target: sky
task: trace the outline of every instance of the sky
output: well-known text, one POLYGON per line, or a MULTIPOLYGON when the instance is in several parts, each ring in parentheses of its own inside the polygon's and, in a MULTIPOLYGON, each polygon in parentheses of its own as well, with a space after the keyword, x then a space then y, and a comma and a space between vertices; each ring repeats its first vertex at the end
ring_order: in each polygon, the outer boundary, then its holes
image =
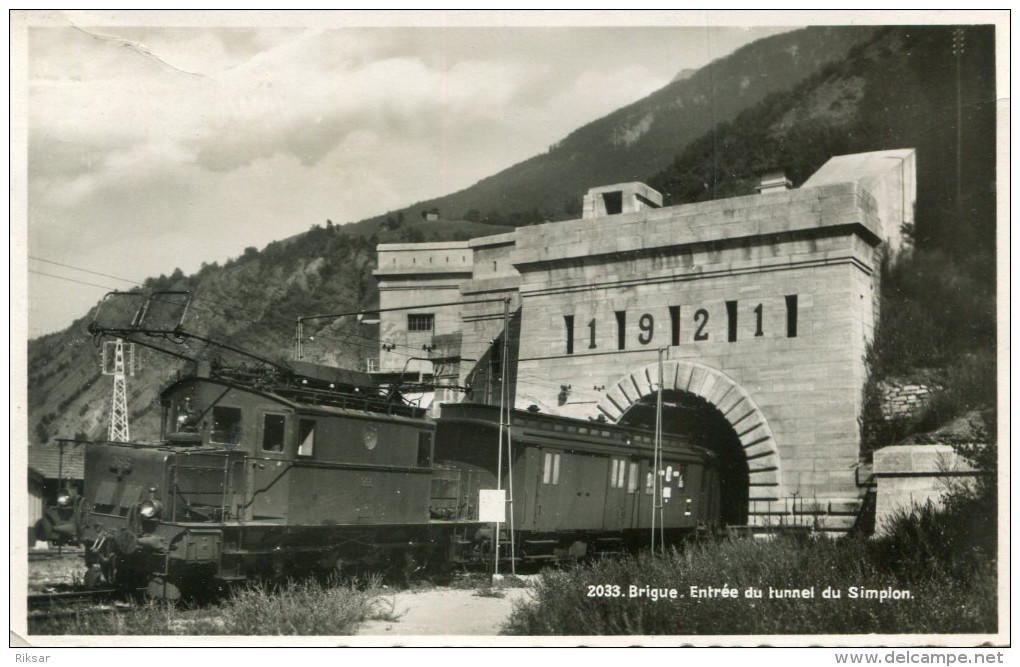
POLYGON ((220 262, 319 224, 352 222, 463 188, 540 152, 577 128, 666 85, 680 70, 700 67, 745 44, 791 27, 708 27, 702 24, 613 27, 556 25, 495 26, 442 13, 429 14, 412 26, 350 26, 345 14, 260 16, 255 20, 188 27, 142 26, 151 16, 110 12, 36 15, 23 35, 25 100, 24 110, 28 337, 65 328, 112 289, 127 289, 153 275, 198 271, 202 263, 220 262))

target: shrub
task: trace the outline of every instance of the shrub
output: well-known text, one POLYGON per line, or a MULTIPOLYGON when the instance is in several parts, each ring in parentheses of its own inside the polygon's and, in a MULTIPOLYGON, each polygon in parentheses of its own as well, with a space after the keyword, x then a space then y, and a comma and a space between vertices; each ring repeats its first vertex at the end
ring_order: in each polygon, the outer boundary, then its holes
POLYGON ((776 539, 772 541, 740 540, 697 545, 656 558, 646 552, 634 557, 579 566, 571 570, 543 572, 532 599, 516 603, 504 632, 528 635, 567 634, 715 635, 994 632, 996 628, 995 567, 986 560, 976 560, 967 577, 948 576, 946 568, 932 566, 946 561, 947 556, 935 539, 941 533, 928 522, 932 515, 912 532, 905 523, 901 535, 876 546, 863 539, 821 540, 776 539), (909 590, 910 599, 886 600, 851 598, 851 588, 909 590), (630 586, 679 589, 677 599, 630 598, 630 586), (738 598, 699 598, 691 595, 691 587, 736 588, 738 598), (769 589, 813 590, 814 598, 770 599, 769 589), (589 585, 619 585, 619 597, 589 597, 589 585), (840 592, 838 600, 822 597, 827 586, 840 592), (762 591, 762 597, 744 597, 750 587, 762 591))

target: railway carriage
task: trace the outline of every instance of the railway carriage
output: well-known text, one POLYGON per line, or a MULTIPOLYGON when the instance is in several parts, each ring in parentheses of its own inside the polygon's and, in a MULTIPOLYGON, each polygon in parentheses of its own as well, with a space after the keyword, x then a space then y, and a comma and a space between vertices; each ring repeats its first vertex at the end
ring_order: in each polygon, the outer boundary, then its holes
MULTIPOLYGON (((649 543, 653 518, 653 485, 654 433, 636 429, 515 410, 510 412, 508 435, 512 457, 505 456, 500 487, 513 490, 512 524, 519 547, 516 555, 523 560, 552 559, 633 548, 649 543)), ((714 456, 709 450, 674 436, 664 436, 662 443, 662 509, 654 517, 668 543, 711 528, 718 518, 718 483, 714 456)), ((453 404, 443 406, 443 417, 438 421, 436 461, 454 468, 476 470, 480 488, 495 488, 498 462, 499 418, 497 406, 453 404)), ((469 491, 477 497, 475 485, 469 491)))

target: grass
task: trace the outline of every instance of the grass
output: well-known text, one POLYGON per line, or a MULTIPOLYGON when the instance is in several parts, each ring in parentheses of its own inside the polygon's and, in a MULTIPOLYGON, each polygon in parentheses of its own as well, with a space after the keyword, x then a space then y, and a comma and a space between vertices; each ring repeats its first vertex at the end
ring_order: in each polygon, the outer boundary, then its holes
POLYGON ((398 620, 393 599, 382 596, 377 581, 369 581, 367 587, 356 582, 338 582, 323 584, 311 579, 279 586, 252 584, 235 590, 218 605, 193 609, 154 602, 120 613, 82 613, 66 617, 29 619, 29 634, 44 635, 232 635, 250 636, 267 635, 313 635, 324 636, 353 634, 361 622, 369 620, 398 620))
POLYGON ((543 571, 531 600, 518 601, 503 632, 519 635, 712 635, 990 633, 997 630, 997 583, 994 556, 978 545, 948 538, 970 515, 966 508, 939 510, 930 507, 918 513, 898 517, 888 537, 871 541, 860 538, 805 540, 781 537, 771 541, 745 539, 698 544, 660 557, 645 553, 626 558, 581 565, 567 571, 543 571), (851 588, 908 591, 910 599, 890 600, 851 598, 851 588), (692 597, 691 586, 736 589, 736 598, 692 597), (814 598, 769 599, 770 589, 814 589, 814 598), (630 597, 631 588, 677 589, 677 598, 630 597), (593 596, 591 586, 618 586, 619 597, 593 596), (827 587, 840 592, 839 599, 822 596, 827 587), (749 587, 762 591, 762 597, 745 597, 749 587))

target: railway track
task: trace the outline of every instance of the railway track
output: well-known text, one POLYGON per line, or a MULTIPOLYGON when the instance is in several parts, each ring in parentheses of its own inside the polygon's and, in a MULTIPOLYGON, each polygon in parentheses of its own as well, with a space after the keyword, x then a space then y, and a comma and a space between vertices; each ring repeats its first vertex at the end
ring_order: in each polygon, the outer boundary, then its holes
POLYGON ((116 613, 130 609, 135 605, 125 598, 124 592, 113 589, 89 589, 87 590, 72 590, 29 594, 27 600, 27 610, 30 619, 56 618, 84 614, 116 613))
POLYGON ((28 610, 33 611, 50 608, 85 603, 96 603, 113 599, 120 592, 114 589, 88 589, 86 590, 75 590, 40 593, 35 593, 28 595, 28 610))
POLYGON ((85 552, 79 548, 65 548, 59 551, 52 550, 42 551, 28 551, 28 558, 29 562, 42 561, 49 561, 75 557, 79 557, 85 552))

